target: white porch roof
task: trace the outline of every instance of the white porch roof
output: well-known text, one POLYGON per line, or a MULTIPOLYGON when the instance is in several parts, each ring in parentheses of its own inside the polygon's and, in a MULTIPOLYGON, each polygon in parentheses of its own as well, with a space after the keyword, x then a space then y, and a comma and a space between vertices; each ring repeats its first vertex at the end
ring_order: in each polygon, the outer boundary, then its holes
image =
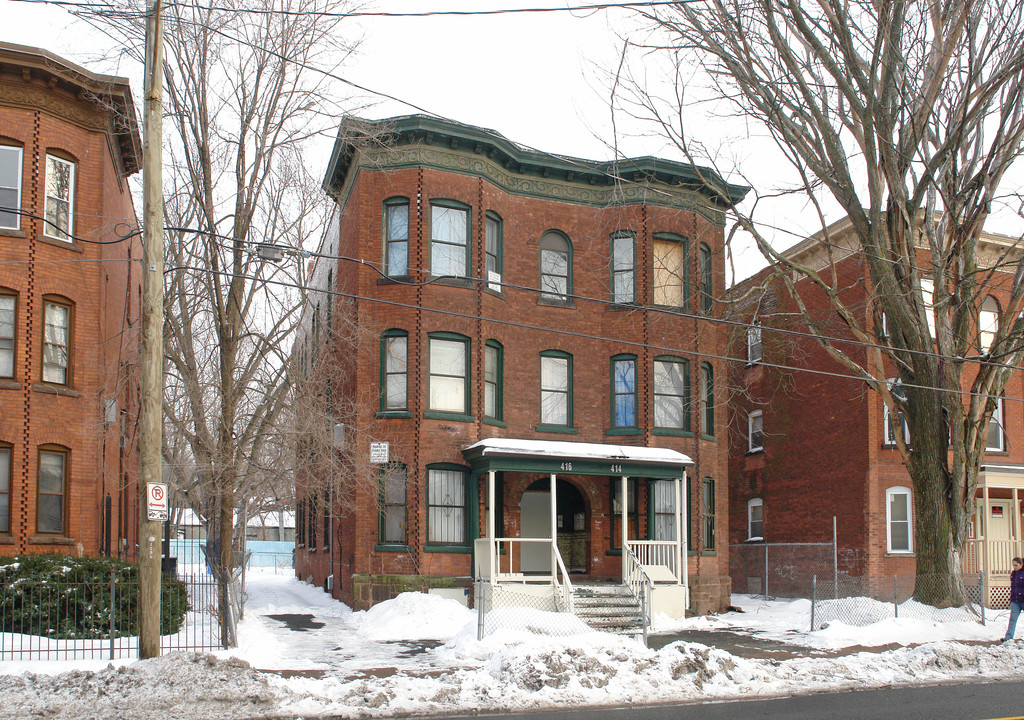
POLYGON ((464 452, 493 457, 552 457, 602 461, 628 461, 632 463, 685 466, 694 464, 692 459, 686 455, 672 449, 629 446, 607 444, 501 438, 488 438, 465 448, 464 452))

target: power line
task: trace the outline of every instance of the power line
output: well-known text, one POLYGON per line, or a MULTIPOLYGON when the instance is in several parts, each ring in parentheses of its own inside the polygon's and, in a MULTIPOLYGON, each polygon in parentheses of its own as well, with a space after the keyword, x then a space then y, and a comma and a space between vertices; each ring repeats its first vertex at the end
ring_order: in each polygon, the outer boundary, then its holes
MULTIPOLYGON (((165 273, 181 270, 196 273, 213 273, 232 278, 238 278, 295 289, 317 292, 345 298, 407 309, 418 310, 447 316, 479 321, 571 337, 597 341, 721 361, 728 363, 747 363, 744 359, 695 350, 691 350, 608 337, 558 328, 547 327, 498 318, 485 317, 475 314, 443 309, 332 290, 324 290, 282 281, 248 275, 231 273, 225 270, 214 271, 209 269, 189 266, 165 267, 165 273)), ((850 374, 762 361, 758 364, 764 367, 849 380, 863 384, 864 378, 850 374)), ((961 396, 989 398, 987 394, 901 382, 903 387, 955 394, 961 396)), ((1008 397, 1004 395, 1005 400, 1024 402, 1024 397, 1008 397)), ((692 316, 708 321, 716 319, 702 316, 692 316)))

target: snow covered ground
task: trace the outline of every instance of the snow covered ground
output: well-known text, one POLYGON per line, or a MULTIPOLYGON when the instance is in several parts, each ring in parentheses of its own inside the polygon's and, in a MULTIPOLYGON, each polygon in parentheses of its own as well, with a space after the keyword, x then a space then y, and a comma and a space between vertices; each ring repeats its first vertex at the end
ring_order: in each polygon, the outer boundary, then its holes
POLYGON ((246 618, 240 623, 238 649, 210 654, 173 654, 147 661, 0 662, 0 690, 6 717, 204 719, 279 717, 386 717, 401 713, 511 710, 570 704, 617 704, 736 698, 905 683, 1024 676, 1024 641, 994 645, 1006 627, 1006 611, 989 613, 988 624, 914 619, 888 619, 864 628, 833 622, 824 630, 808 633, 810 605, 807 601, 770 601, 739 595, 732 600, 743 611, 679 621, 659 618, 658 631, 729 630, 818 650, 786 660, 748 659, 697 643, 676 642, 652 651, 635 640, 595 632, 556 638, 503 629, 478 642, 476 614, 453 600, 408 593, 365 612, 353 612, 314 587, 285 576, 249 574, 246 618))

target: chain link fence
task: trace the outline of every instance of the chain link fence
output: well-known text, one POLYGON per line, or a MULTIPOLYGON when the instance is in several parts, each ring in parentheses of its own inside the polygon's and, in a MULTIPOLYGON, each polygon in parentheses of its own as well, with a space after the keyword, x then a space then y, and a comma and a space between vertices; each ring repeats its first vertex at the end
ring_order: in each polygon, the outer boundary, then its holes
POLYGON ((478 639, 503 631, 519 634, 526 633, 554 636, 570 636, 594 631, 591 627, 566 609, 560 609, 554 599, 549 585, 494 585, 485 581, 477 581, 475 589, 475 603, 478 615, 478 639))
POLYGON ((812 581, 810 630, 820 630, 836 620, 853 626, 863 626, 891 618, 910 618, 934 622, 985 622, 985 608, 982 602, 983 579, 981 574, 963 577, 959 593, 954 593, 952 604, 946 607, 938 607, 918 599, 944 598, 949 594, 946 590, 948 579, 943 575, 878 575, 853 577, 840 573, 823 584, 814 577, 812 581))
MULTIPOLYGON (((127 580, 111 570, 108 580, 85 579, 70 573, 58 580, 30 581, 24 579, 0 583, 0 660, 112 659, 138 657, 139 592, 137 579, 127 580)), ((198 573, 164 577, 161 592, 161 652, 180 650, 201 651, 223 649, 222 634, 218 616, 216 579, 209 575, 198 573)))
POLYGON ((860 552, 835 548, 834 543, 752 543, 730 546, 730 572, 734 591, 768 598, 779 597, 811 600, 811 631, 821 629, 832 622, 840 621, 853 626, 864 626, 889 618, 902 617, 941 622, 960 621, 985 622, 983 595, 983 579, 979 573, 962 577, 962 587, 952 606, 939 608, 918 599, 944 598, 945 576, 905 574, 891 575, 867 574, 860 552))

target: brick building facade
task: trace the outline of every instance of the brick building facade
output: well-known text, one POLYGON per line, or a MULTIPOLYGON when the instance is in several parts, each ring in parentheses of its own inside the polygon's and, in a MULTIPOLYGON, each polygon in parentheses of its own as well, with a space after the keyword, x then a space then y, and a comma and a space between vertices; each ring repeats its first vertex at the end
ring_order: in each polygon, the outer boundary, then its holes
MULTIPOLYGON (((864 590, 892 596, 894 576, 915 574, 915 547, 929 539, 914 537, 914 492, 895 439, 901 423, 892 421, 880 396, 854 377, 807 334, 797 306, 784 286, 766 270, 732 289, 735 316, 745 324, 733 331, 730 354, 736 359, 730 372, 730 544, 749 546, 732 552, 732 585, 737 592, 761 592, 766 581, 774 594, 806 593, 812 573, 832 578, 832 549, 826 555, 808 548, 776 549, 778 557, 789 557, 789 582, 770 566, 765 579, 762 543, 832 543, 835 520, 838 572, 861 579, 864 590)), ((989 444, 982 465, 964 572, 977 579, 981 557, 988 557, 989 585, 997 588, 1008 576, 1011 556, 1021 553, 1021 502, 1024 490, 1024 384, 1019 373, 1012 377, 989 427, 989 444)), ((786 252, 794 261, 829 274, 847 307, 858 309, 862 325, 884 342, 885 324, 874 305, 865 259, 846 234, 845 221, 828 228, 829 244, 814 236, 786 252)), ((837 346, 858 362, 895 378, 896 374, 870 346, 846 341, 853 339, 822 293, 809 290, 809 280, 795 279, 808 313, 840 339, 837 346)), ((1006 306, 1012 273, 998 271, 988 276, 987 294, 971 333, 974 352, 981 355, 985 328, 999 322, 999 308, 1006 306)), ((979 247, 980 267, 989 269, 1015 245, 1010 238, 987 234, 979 247)), ((972 381, 968 364, 964 382, 972 381)))
POLYGON ((131 93, 126 79, 95 74, 42 50, 0 42, 0 555, 46 552, 85 554, 134 552, 138 463, 133 410, 138 404, 137 355, 140 295, 140 238, 118 239, 137 226, 127 177, 138 170, 141 145, 131 93))
MULTIPOLYGON (((322 247, 313 276, 322 293, 309 305, 307 331, 297 356, 310 373, 325 355, 342 360, 328 390, 337 398, 353 398, 344 441, 354 470, 331 506, 300 480, 296 573, 319 584, 333 575, 335 596, 362 608, 404 589, 466 584, 473 573, 473 541, 486 531, 487 475, 471 468, 467 448, 487 438, 517 439, 557 447, 563 442, 617 446, 628 459, 630 446, 678 450, 690 458, 689 575, 694 607, 705 611, 728 606, 727 442, 720 388, 727 337, 713 319, 724 287, 722 206, 718 193, 741 197, 745 189, 721 182, 715 192, 704 188, 693 167, 650 157, 602 164, 527 151, 491 131, 418 115, 370 125, 388 133, 385 144, 373 143, 343 124, 324 186, 337 204, 337 220, 322 247), (389 463, 375 466, 368 462, 369 442, 388 442, 389 463)), ((563 461, 557 483, 558 549, 571 572, 590 577, 618 577, 622 571, 620 479, 613 474, 574 474, 563 461)), ((496 472, 496 534, 514 538, 533 534, 533 504, 550 500, 550 477, 538 464, 537 471, 496 472)), ((661 527, 658 512, 671 504, 653 478, 631 477, 627 538, 644 539, 675 531, 661 527)))

